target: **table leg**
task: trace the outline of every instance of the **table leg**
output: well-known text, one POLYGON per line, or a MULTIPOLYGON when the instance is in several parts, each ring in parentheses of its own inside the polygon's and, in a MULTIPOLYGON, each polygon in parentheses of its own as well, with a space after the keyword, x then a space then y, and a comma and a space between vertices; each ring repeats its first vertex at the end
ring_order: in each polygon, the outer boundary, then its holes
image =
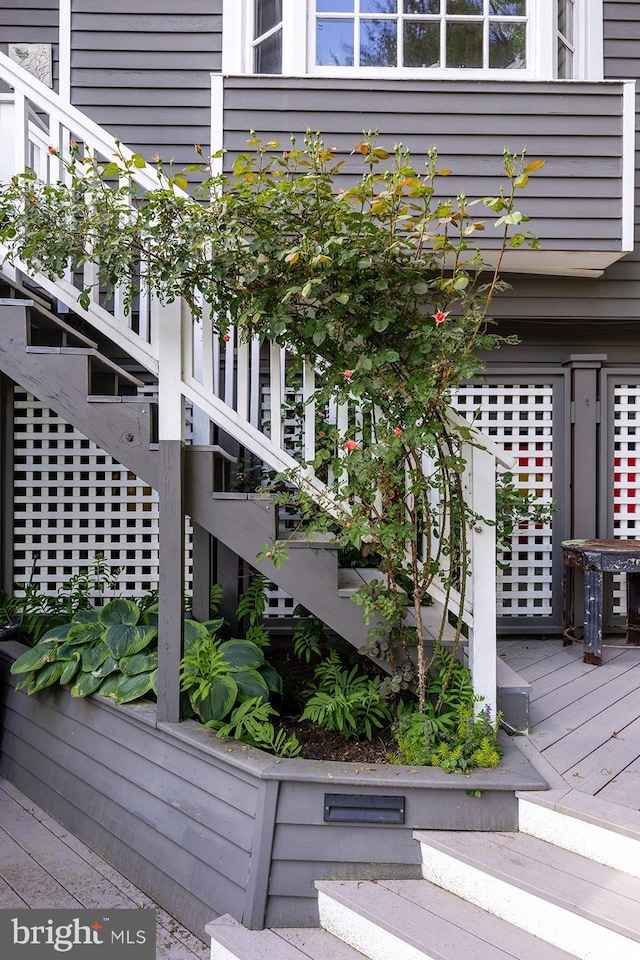
POLYGON ((585 570, 584 585, 584 623, 583 662, 598 665, 602 664, 602 624, 603 602, 603 575, 601 571, 593 570, 585 570))
POLYGON ((565 563, 563 566, 563 595, 562 628, 563 646, 569 646, 575 638, 574 609, 574 602, 575 592, 574 588, 575 578, 575 569, 565 563))
POLYGON ((627 575, 627 644, 640 645, 640 573, 630 572, 627 575))

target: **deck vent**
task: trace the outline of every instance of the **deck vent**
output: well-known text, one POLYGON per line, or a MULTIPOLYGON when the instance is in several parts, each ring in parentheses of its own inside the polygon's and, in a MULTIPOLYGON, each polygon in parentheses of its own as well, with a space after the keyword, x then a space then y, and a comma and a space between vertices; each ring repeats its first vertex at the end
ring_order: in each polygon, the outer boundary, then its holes
POLYGON ((405 815, 405 796, 398 796, 325 794, 324 801, 324 822, 403 824, 405 815))

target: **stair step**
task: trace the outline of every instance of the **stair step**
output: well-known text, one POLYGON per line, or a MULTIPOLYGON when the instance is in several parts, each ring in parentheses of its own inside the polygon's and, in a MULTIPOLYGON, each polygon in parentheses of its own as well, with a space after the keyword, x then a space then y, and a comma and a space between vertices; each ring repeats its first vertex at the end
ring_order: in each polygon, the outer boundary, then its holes
POLYGON ((518 794, 519 808, 519 829, 523 832, 606 865, 640 879, 640 812, 573 790, 552 790, 540 792, 523 792, 518 794))
POLYGON ((206 926, 206 932, 211 938, 211 960, 363 960, 363 955, 335 938, 325 931, 317 928, 305 928, 250 930, 226 914, 206 926))
POLYGON ((327 533, 312 532, 307 536, 297 534, 290 537, 284 537, 278 540, 278 543, 283 545, 290 549, 318 549, 339 550, 340 546, 333 534, 327 533))
POLYGON ((423 876, 428 880, 584 960, 604 960, 609 957, 619 960, 636 960, 640 954, 640 881, 606 866, 523 833, 429 832, 419 831, 415 835, 422 847, 423 876))
POLYGON ((385 575, 375 568, 366 568, 342 567, 338 569, 338 596, 345 597, 350 597, 364 586, 376 580, 385 583, 386 579, 385 575))
POLYGON ((392 880, 388 881, 317 881, 321 925, 372 960, 459 960, 463 957, 475 960, 569 960, 570 954, 527 933, 515 926, 424 880, 392 880))

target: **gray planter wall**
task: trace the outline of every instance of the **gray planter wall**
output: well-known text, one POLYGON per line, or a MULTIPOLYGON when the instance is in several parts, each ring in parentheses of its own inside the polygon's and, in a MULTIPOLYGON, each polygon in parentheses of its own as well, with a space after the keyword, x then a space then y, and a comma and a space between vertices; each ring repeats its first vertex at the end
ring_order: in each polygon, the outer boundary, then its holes
POLYGON ((540 789, 546 786, 517 749, 508 743, 502 765, 497 771, 479 771, 470 777, 450 776, 438 770, 297 760, 283 761, 239 744, 218 741, 198 723, 157 724, 153 703, 118 707, 101 698, 72 699, 66 690, 49 689, 34 697, 15 691, 9 665, 24 648, 10 641, 0 645, 2 736, 0 744, 0 772, 200 937, 207 922, 226 912, 250 927, 316 925, 317 911, 313 881, 320 878, 420 877, 419 848, 411 833, 418 828, 513 830, 517 824, 516 789, 540 789), (402 823, 377 822, 379 803, 402 807, 402 823), (324 819, 327 805, 333 817, 363 817, 360 822, 324 819), (471 789, 482 789, 482 797, 468 796, 471 789))

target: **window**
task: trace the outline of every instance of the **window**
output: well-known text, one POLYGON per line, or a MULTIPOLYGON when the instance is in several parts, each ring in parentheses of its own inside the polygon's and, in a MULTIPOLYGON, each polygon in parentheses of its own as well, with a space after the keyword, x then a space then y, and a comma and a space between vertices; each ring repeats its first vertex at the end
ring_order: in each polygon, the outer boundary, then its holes
POLYGON ((602 0, 589 0, 588 7, 573 0, 223 0, 223 73, 344 76, 351 75, 390 77, 489 77, 497 79, 602 79, 602 0))
POLYGON ((253 0, 254 4, 253 19, 253 73, 260 74, 278 74, 282 72, 282 0, 253 0))
POLYGON ((315 0, 315 62, 317 66, 354 67, 378 67, 489 69, 521 69, 527 66, 527 0, 315 0))
POLYGON ((574 0, 558 0, 557 54, 557 76, 561 79, 570 79, 574 78, 575 58, 575 7, 574 0))

